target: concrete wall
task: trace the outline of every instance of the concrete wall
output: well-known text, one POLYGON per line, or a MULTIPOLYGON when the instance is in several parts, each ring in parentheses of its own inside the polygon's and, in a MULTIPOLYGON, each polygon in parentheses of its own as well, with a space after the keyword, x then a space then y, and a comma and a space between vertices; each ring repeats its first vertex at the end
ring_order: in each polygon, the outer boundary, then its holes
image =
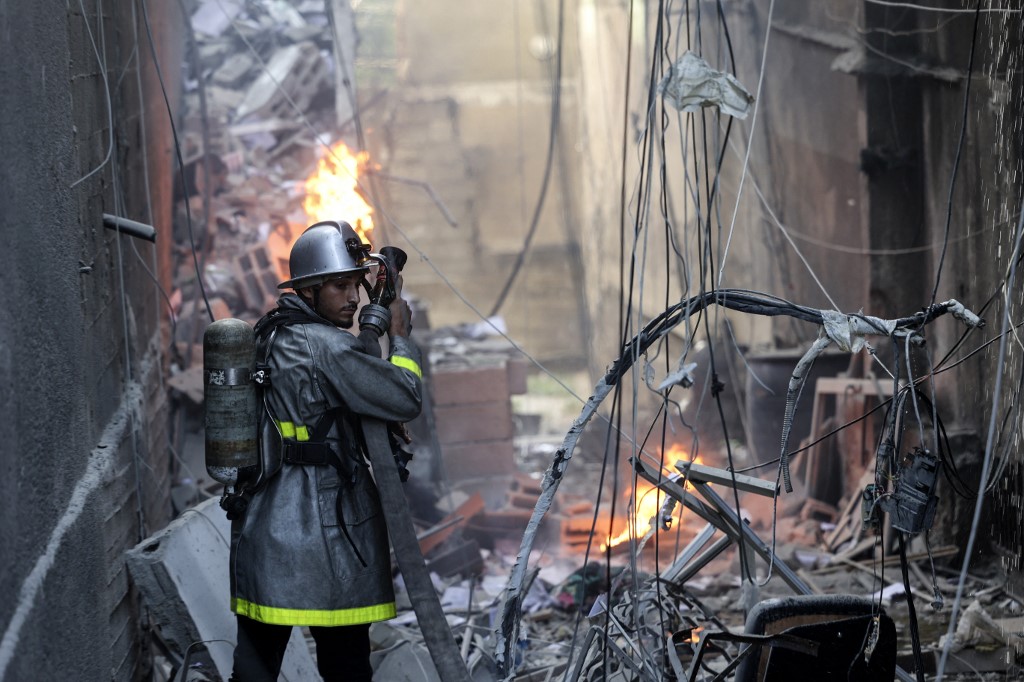
MULTIPOLYGON (((400 3, 395 18, 399 84, 392 89, 386 109, 386 125, 374 135, 385 173, 431 183, 459 225, 452 227, 423 190, 398 183, 381 183, 390 216, 469 301, 486 315, 490 312, 523 247, 544 174, 550 126, 553 59, 544 47, 553 45, 557 31, 557 3, 461 3, 435 0, 400 3)), ((577 200, 579 192, 578 147, 584 143, 579 137, 576 57, 573 3, 567 3, 561 105, 561 128, 544 209, 523 269, 500 313, 505 316, 511 335, 542 360, 580 367, 586 355, 587 321, 582 302, 585 291, 578 258, 580 234, 577 200)), ((479 320, 426 264, 414 255, 404 276, 412 292, 430 301, 433 327, 479 320)), ((405 247, 404 241, 395 234, 395 244, 405 247)))
MULTIPOLYGON (((982 314, 989 325, 983 334, 972 334, 946 364, 951 364, 999 334, 1008 298, 1012 324, 1020 319, 1024 282, 1019 271, 1012 290, 997 292, 1009 268, 1024 195, 1024 134, 1020 131, 1024 112, 1024 76, 1020 70, 1024 53, 1024 27, 1019 16, 984 15, 979 23, 967 126, 954 193, 949 239, 937 299, 955 297, 982 314)), ((988 497, 980 528, 978 551, 989 551, 992 541, 1000 552, 1017 595, 1024 594, 1024 537, 1020 531, 1024 524, 1024 458, 1012 433, 1021 427, 1020 414, 1013 411, 1024 359, 1019 345, 1012 337, 1007 344, 1000 399, 997 409, 995 465, 1006 465, 988 497)), ((998 341, 939 378, 940 399, 947 428, 957 434, 959 462, 972 486, 976 485, 987 437, 998 368, 999 346, 998 341)), ((946 222, 950 184, 963 116, 964 80, 953 85, 932 79, 922 93, 922 125, 925 142, 926 210, 932 241, 941 246, 946 222)), ((967 73, 974 16, 958 17, 921 50, 926 63, 967 73)), ((959 340, 963 328, 949 320, 935 326, 931 352, 936 362, 959 340)), ((958 541, 965 542, 975 501, 946 496, 962 520, 958 525, 958 541)), ((942 251, 938 246, 927 254, 932 273, 937 269, 942 251)))
POLYGON ((5 559, 0 579, 0 679, 135 679, 147 665, 141 642, 142 619, 124 567, 123 551, 169 519, 165 397, 159 381, 159 299, 144 266, 154 268, 154 247, 103 229, 102 212, 146 220, 139 95, 132 49, 135 35, 130 4, 91 1, 82 4, 53 2, 0 4, 0 150, 0 209, 4 248, 0 250, 0 283, 5 295, 0 311, 0 498, 0 555, 5 559), (105 62, 107 84, 93 42, 105 62))

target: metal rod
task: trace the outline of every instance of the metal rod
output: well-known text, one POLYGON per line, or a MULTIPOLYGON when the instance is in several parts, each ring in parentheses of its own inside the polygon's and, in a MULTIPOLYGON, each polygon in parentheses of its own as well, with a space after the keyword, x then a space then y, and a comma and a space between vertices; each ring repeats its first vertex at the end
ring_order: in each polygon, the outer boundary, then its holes
POLYGON ((102 215, 103 219, 103 223, 106 228, 114 230, 127 235, 155 243, 156 239, 156 231, 154 227, 146 224, 105 213, 102 215))

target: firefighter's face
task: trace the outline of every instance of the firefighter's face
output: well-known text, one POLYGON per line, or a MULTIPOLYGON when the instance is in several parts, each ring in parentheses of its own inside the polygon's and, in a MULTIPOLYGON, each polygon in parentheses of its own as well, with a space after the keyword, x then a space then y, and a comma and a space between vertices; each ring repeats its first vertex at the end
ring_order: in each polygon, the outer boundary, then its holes
MULTIPOLYGON (((363 273, 354 273, 329 280, 321 286, 318 299, 317 313, 337 326, 347 329, 352 327, 359 304, 361 284, 363 273)), ((312 300, 312 294, 310 290, 307 299, 312 300)))

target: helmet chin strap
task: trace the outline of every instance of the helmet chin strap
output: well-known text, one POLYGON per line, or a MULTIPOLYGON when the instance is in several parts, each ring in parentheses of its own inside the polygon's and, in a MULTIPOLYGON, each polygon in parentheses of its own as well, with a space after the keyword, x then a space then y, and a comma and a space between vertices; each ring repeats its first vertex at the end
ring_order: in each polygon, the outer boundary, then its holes
POLYGON ((315 313, 322 316, 319 310, 319 303, 321 287, 322 286, 318 285, 311 288, 313 289, 312 308, 315 313))

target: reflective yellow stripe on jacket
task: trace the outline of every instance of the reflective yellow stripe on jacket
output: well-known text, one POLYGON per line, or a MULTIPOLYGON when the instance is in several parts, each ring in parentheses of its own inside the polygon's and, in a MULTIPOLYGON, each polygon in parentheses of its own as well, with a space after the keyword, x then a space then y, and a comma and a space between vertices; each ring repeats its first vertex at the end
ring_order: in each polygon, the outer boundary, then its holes
POLYGON ((231 610, 235 613, 263 623, 294 626, 338 626, 364 624, 391 619, 396 616, 396 606, 394 602, 356 608, 331 610, 292 609, 259 605, 240 598, 231 598, 231 610))
POLYGON ((285 438, 293 438, 301 443, 309 440, 309 435, 308 428, 303 425, 296 426, 294 423, 286 421, 275 421, 280 433, 285 438))
POLYGON ((393 355, 390 359, 391 363, 397 366, 408 370, 414 373, 418 378, 422 379, 422 371, 418 363, 411 359, 403 356, 393 355))

